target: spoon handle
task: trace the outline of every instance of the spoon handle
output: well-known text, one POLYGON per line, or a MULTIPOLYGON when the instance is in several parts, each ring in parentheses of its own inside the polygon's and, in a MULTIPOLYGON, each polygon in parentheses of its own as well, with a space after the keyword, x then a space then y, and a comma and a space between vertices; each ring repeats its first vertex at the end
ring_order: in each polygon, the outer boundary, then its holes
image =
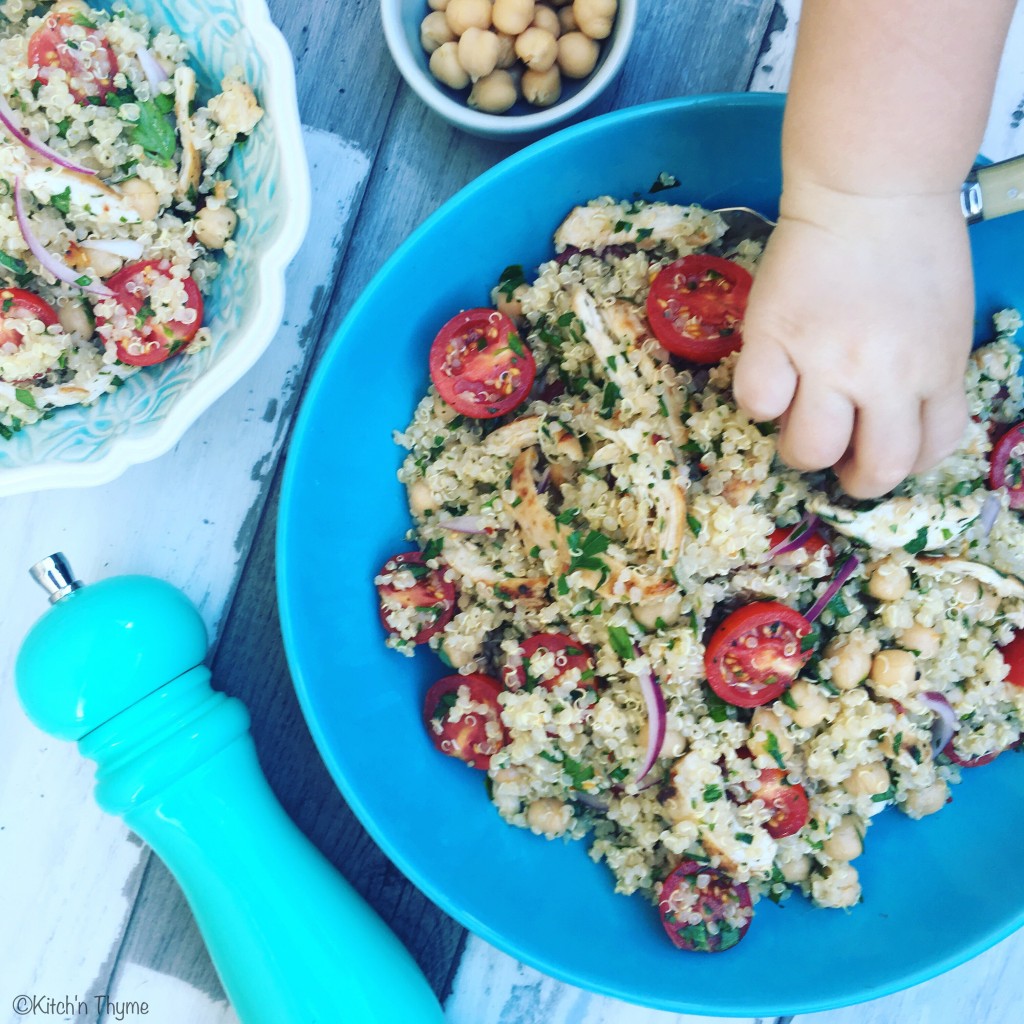
POLYGON ((1024 210, 1024 155, 990 165, 975 168, 964 184, 961 196, 964 212, 970 224, 982 220, 989 220, 1024 210))

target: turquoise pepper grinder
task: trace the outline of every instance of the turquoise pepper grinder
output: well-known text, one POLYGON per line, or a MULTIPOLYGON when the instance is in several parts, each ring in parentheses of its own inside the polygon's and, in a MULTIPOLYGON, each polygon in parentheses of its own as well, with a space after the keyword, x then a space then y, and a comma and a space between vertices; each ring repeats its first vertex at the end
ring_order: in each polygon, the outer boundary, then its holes
POLYGON ((412 957, 383 922, 292 823, 273 795, 258 765, 244 704, 210 687, 205 628, 197 611, 182 593, 165 582, 145 576, 124 576, 81 587, 59 553, 36 564, 31 573, 49 591, 52 607, 29 632, 16 663, 16 687, 27 714, 40 728, 61 739, 77 741, 81 753, 97 762, 96 797, 103 810, 119 815, 162 858, 183 889, 230 1000, 243 1024, 432 1024, 443 1021, 442 1011, 412 957))

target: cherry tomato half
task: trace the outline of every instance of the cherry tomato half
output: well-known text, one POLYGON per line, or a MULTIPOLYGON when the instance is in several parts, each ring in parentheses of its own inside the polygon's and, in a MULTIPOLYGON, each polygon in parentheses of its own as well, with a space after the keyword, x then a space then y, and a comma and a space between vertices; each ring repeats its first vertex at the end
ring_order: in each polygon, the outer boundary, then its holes
POLYGON ((753 915, 749 890, 746 884, 733 882, 723 871, 685 859, 662 883, 659 898, 659 909, 663 925, 673 944, 683 950, 705 952, 720 952, 735 946, 745 935, 753 915), (709 931, 708 924, 715 926, 709 931))
POLYGON ((443 326, 432 343, 429 359, 430 376, 442 399, 460 413, 473 418, 486 419, 503 415, 520 405, 528 396, 536 374, 536 365, 532 354, 521 341, 511 320, 505 315, 493 309, 477 308, 459 313, 443 326))
MULTIPOLYGON (((798 540, 798 546, 784 553, 775 554, 772 559, 783 563, 796 565, 803 564, 818 554, 822 549, 826 550, 826 558, 830 563, 835 559, 830 545, 816 529, 806 530, 798 540)), ((788 541, 794 532, 795 527, 781 527, 775 529, 769 537, 769 551, 788 541)))
POLYGON ((1009 643, 1001 648, 1001 653, 1009 670, 1005 680, 1012 685, 1024 688, 1024 630, 1016 633, 1009 643))
POLYGON ((66 11, 49 15, 29 40, 28 49, 28 63, 38 68, 37 78, 41 81, 48 79, 47 68, 59 67, 67 73, 71 93, 80 104, 91 98, 104 102, 109 93, 115 91, 113 79, 118 70, 118 62, 109 42, 86 16, 66 11), (83 40, 72 38, 79 34, 72 30, 79 25, 85 29, 83 40))
POLYGON ((432 569, 427 567, 420 551, 396 555, 386 562, 377 578, 383 582, 376 583, 380 605, 379 610, 381 622, 389 632, 402 636, 410 642, 416 644, 424 643, 443 628, 452 618, 457 606, 455 584, 445 579, 444 568, 432 569), (401 584, 408 583, 410 575, 414 582, 408 586, 401 584))
POLYGON ((790 782, 785 771, 778 769, 765 769, 760 772, 758 788, 753 792, 752 797, 763 801, 767 808, 772 811, 772 816, 766 824, 765 829, 773 838, 778 839, 794 835, 803 828, 809 818, 809 803, 806 791, 802 785, 790 782))
POLYGON ((693 362, 714 363, 740 348, 742 341, 741 326, 752 281, 748 271, 727 259, 709 255, 689 255, 662 268, 652 282, 646 304, 647 316, 653 333, 667 350, 693 362))
POLYGON ((751 603, 730 614, 715 631, 705 651, 705 665, 708 682, 714 692, 725 701, 739 707, 756 707, 778 699, 794 680, 812 653, 802 649, 804 640, 812 631, 811 623, 797 611, 775 601, 751 603))
POLYGON ((427 692, 424 703, 423 716, 428 733, 436 748, 444 754, 460 759, 472 767, 483 770, 489 767, 491 757, 503 747, 508 737, 501 719, 501 706, 497 696, 503 691, 497 680, 482 674, 447 676, 435 683, 427 692))
POLYGON ((505 683, 510 690, 539 684, 548 690, 554 690, 562 681, 566 673, 577 668, 581 676, 575 687, 581 689, 596 689, 595 665, 590 651, 572 637, 557 633, 541 633, 523 640, 521 644, 522 665, 506 665, 504 672, 505 683), (548 653, 553 654, 553 665, 546 672, 538 657, 548 653))
MULTIPOLYGON (((41 321, 47 328, 58 324, 58 314, 47 302, 34 293, 16 288, 1 288, 0 293, 0 362, 2 362, 4 346, 20 347, 24 340, 24 333, 21 328, 13 325, 12 321, 35 319, 41 321)), ((27 382, 22 379, 8 378, 0 374, 0 380, 15 384, 27 382)))
POLYGON ((1024 421, 1011 427, 995 445, 990 456, 990 468, 989 481, 991 489, 1008 488, 1010 507, 1017 509, 1024 508, 1024 421))
MULTIPOLYGON (((202 323, 204 308, 203 300, 198 288, 191 276, 186 275, 181 281, 185 293, 186 307, 196 315, 191 321, 177 320, 159 323, 150 301, 152 289, 158 284, 172 279, 171 264, 165 260, 147 260, 126 265, 104 283, 114 292, 118 304, 133 318, 126 329, 113 331, 112 337, 116 344, 118 360, 129 365, 144 366, 161 363, 181 350, 194 338, 202 323)), ((105 318, 97 316, 97 324, 101 327, 107 323, 105 318)))

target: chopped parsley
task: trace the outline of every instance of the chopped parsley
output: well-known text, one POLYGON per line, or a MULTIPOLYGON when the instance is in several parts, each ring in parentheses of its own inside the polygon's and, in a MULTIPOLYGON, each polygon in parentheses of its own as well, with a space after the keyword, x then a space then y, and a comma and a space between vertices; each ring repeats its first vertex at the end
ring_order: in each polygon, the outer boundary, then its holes
POLYGON ((672 174, 662 171, 652 185, 648 191, 653 194, 666 190, 678 187, 680 183, 678 179, 672 174))
POLYGON ((925 549, 928 543, 928 527, 922 527, 917 533, 914 539, 904 545, 904 550, 910 554, 916 554, 925 549))
POLYGON ((15 394, 17 401, 26 406, 33 409, 37 408, 35 399, 31 391, 23 388, 15 388, 15 394))
POLYGON ((608 627, 609 640, 611 647, 620 658, 624 661, 632 660, 635 655, 632 638, 626 628, 612 625, 608 627))
POLYGON ((722 788, 718 785, 713 783, 705 786, 703 793, 703 798, 705 802, 712 802, 721 798, 722 794, 722 788))
POLYGON ((522 265, 515 264, 507 267, 502 271, 497 288, 507 301, 511 301, 514 293, 518 287, 526 284, 522 265))
POLYGON ((55 194, 51 197, 50 204, 61 213, 66 216, 70 213, 70 208, 71 190, 69 185, 62 193, 55 194))
POLYGON ((166 115, 173 104, 171 97, 166 97, 162 94, 150 100, 134 100, 139 109, 139 117, 128 133, 130 142, 141 147, 150 158, 163 166, 168 166, 172 163, 176 149, 176 134, 174 125, 168 121, 166 115))
POLYGON ((765 746, 768 754, 773 758, 780 769, 785 769, 785 763, 779 745, 778 740, 774 732, 768 731, 765 746))
POLYGON ((605 386, 602 397, 602 404, 600 412, 601 417, 608 420, 614 414, 615 406, 621 396, 621 389, 613 382, 609 381, 605 386))
POLYGON ((609 571, 608 566, 598 556, 606 551, 610 542, 608 537, 597 531, 589 531, 585 537, 581 537, 580 531, 575 531, 568 537, 568 545, 571 557, 568 571, 572 572, 579 569, 590 570, 595 570, 601 573, 601 583, 607 578, 609 571))

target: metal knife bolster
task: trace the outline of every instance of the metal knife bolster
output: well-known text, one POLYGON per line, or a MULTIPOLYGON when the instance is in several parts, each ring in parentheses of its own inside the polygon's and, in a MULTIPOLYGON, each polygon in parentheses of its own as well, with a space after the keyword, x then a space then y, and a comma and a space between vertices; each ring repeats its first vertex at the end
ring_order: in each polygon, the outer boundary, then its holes
POLYGON ((961 187, 960 195, 962 212, 968 225, 976 224, 983 219, 983 194, 978 180, 977 169, 972 170, 961 187))

